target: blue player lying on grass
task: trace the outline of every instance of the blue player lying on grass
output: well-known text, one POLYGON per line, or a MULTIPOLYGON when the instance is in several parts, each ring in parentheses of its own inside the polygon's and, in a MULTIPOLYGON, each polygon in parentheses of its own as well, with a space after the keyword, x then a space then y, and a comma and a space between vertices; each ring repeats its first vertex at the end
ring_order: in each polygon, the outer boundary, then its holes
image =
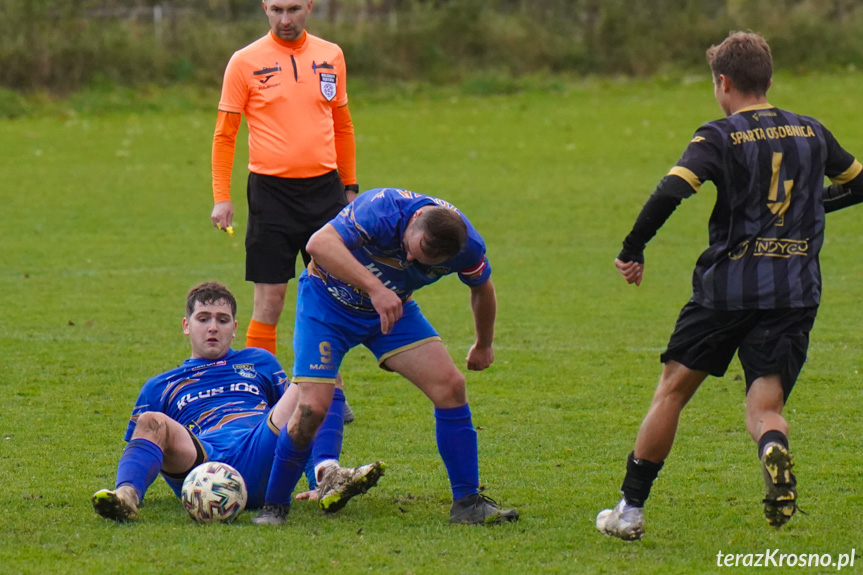
MULTIPOLYGON (((192 355, 181 366, 150 379, 143 387, 132 413, 125 438, 128 444, 119 462, 115 490, 102 489, 91 497, 96 513, 116 521, 137 520, 139 503, 160 472, 178 497, 186 474, 204 461, 219 461, 235 467, 244 478, 248 491, 247 508, 262 506, 279 435, 297 405, 298 389, 296 385, 285 386, 287 380, 284 370, 272 354, 262 349, 250 348, 237 351, 230 348, 237 329, 235 298, 225 286, 210 281, 194 287, 188 294, 182 331, 190 338, 192 355)), ((342 468, 337 462, 342 442, 344 396, 338 390, 316 437, 311 456, 317 464, 317 495, 324 512, 340 509, 352 497, 374 486, 384 470, 384 464, 378 462, 357 468, 342 468)))
MULTIPOLYGON (((293 381, 299 388, 298 406, 279 438, 266 496, 266 504, 252 523, 264 525, 284 525, 293 489, 300 478, 314 436, 331 406, 338 372, 342 359, 350 349, 363 343, 374 354, 382 368, 401 374, 415 385, 433 402, 438 450, 448 472, 453 499, 449 520, 454 523, 485 524, 518 520, 514 509, 503 509, 479 492, 477 439, 466 394, 465 379, 411 294, 453 272, 469 287, 477 339, 467 354, 467 369, 480 371, 490 366, 494 359, 493 344, 496 301, 483 239, 459 210, 445 201, 404 190, 387 188, 366 191, 311 237, 306 247, 313 260, 299 278, 294 343, 293 381)), ((326 494, 320 494, 322 504, 326 502, 326 494)))

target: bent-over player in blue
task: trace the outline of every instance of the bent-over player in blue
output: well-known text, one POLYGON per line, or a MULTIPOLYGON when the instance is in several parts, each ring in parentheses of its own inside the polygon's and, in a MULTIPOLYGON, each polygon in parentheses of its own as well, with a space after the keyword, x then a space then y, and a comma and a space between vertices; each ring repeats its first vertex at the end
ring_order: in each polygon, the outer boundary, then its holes
MULTIPOLYGON (((128 444, 118 464, 116 490, 101 489, 91 497, 95 510, 104 517, 118 521, 137 520, 139 503, 160 472, 179 498, 184 477, 196 466, 206 461, 219 461, 235 467, 245 480, 248 492, 247 508, 258 508, 262 505, 278 436, 296 406, 298 390, 294 384, 285 389, 287 379, 284 370, 270 352, 255 347, 236 351, 229 348, 237 330, 235 298, 224 285, 209 281, 196 286, 188 293, 183 328, 191 343, 191 357, 178 367, 148 380, 142 389, 133 410, 125 437, 128 444)), ((324 462, 318 492, 326 497, 334 476, 361 482, 366 489, 375 483, 382 472, 382 465, 378 463, 356 468, 342 468, 335 464, 341 450, 344 398, 338 391, 315 442, 315 461, 324 462)))
MULTIPOLYGON (((494 501, 479 493, 477 440, 466 395, 465 378, 455 366, 440 338, 411 297, 414 291, 454 272, 469 287, 477 338, 467 354, 467 369, 484 370, 492 364, 496 299, 483 239, 456 208, 445 201, 405 190, 387 188, 366 191, 311 238, 306 248, 313 260, 299 279, 294 344, 295 361, 292 381, 299 386, 298 406, 279 440, 263 510, 252 522, 259 524, 284 524, 291 494, 303 470, 301 462, 307 459, 311 440, 328 410, 341 360, 350 349, 362 343, 373 352, 382 368, 404 375, 434 403, 437 445, 449 476, 454 500, 449 517, 453 523, 494 523, 517 520, 517 511, 500 509, 494 501)), ((326 510, 330 502, 322 494, 319 505, 326 510)), ((352 493, 346 489, 341 501, 352 493)))

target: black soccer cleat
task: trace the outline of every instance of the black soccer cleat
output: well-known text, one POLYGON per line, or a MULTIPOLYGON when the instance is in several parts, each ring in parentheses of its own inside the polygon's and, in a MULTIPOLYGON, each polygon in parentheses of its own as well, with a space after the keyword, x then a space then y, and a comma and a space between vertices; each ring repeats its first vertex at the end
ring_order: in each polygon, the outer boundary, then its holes
POLYGON ((256 525, 272 525, 279 526, 286 524, 286 518, 290 510, 290 505, 275 504, 265 503, 258 515, 250 521, 256 525))
POLYGON ((343 420, 344 424, 352 423, 355 419, 355 414, 346 400, 344 404, 343 416, 343 420))
POLYGON ((793 464, 792 457, 783 446, 777 443, 770 443, 766 448, 762 457, 762 468, 764 473, 766 489, 766 494, 763 500, 765 517, 771 526, 779 528, 789 521, 798 509, 797 503, 796 478, 792 472, 793 464))
POLYGON ((515 509, 503 509, 492 499, 479 493, 464 498, 453 502, 450 513, 450 522, 460 524, 483 524, 488 525, 518 521, 519 515, 515 509))

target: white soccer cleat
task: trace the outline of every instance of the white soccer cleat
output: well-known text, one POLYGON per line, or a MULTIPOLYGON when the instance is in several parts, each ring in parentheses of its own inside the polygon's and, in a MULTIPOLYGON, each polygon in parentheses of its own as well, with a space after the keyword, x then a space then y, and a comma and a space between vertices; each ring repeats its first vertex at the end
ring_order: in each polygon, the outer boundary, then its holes
POLYGON ((640 540, 644 533, 643 508, 635 507, 626 504, 626 500, 622 498, 616 507, 612 509, 606 509, 600 512, 596 518, 596 528, 605 535, 617 537, 623 540, 629 541, 640 540))
POLYGON ((326 513, 333 513, 343 508, 351 498, 364 493, 376 485, 380 477, 384 475, 386 467, 385 463, 378 461, 374 463, 355 468, 347 468, 334 465, 327 467, 323 472, 323 476, 317 487, 318 505, 326 513))

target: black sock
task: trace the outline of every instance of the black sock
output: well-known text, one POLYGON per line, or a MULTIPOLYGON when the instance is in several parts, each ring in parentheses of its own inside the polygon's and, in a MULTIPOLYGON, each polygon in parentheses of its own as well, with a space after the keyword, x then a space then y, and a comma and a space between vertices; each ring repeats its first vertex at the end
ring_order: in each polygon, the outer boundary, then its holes
POLYGON ((635 459, 632 451, 627 458, 627 469, 621 490, 626 501, 630 505, 636 507, 643 507, 645 502, 649 496, 652 485, 663 465, 663 462, 656 463, 643 459, 635 459))
POLYGON ((763 456, 763 451, 767 444, 772 443, 780 443, 786 450, 789 450, 789 444, 787 436, 779 430, 771 430, 764 433, 758 441, 758 456, 760 460, 763 456))

